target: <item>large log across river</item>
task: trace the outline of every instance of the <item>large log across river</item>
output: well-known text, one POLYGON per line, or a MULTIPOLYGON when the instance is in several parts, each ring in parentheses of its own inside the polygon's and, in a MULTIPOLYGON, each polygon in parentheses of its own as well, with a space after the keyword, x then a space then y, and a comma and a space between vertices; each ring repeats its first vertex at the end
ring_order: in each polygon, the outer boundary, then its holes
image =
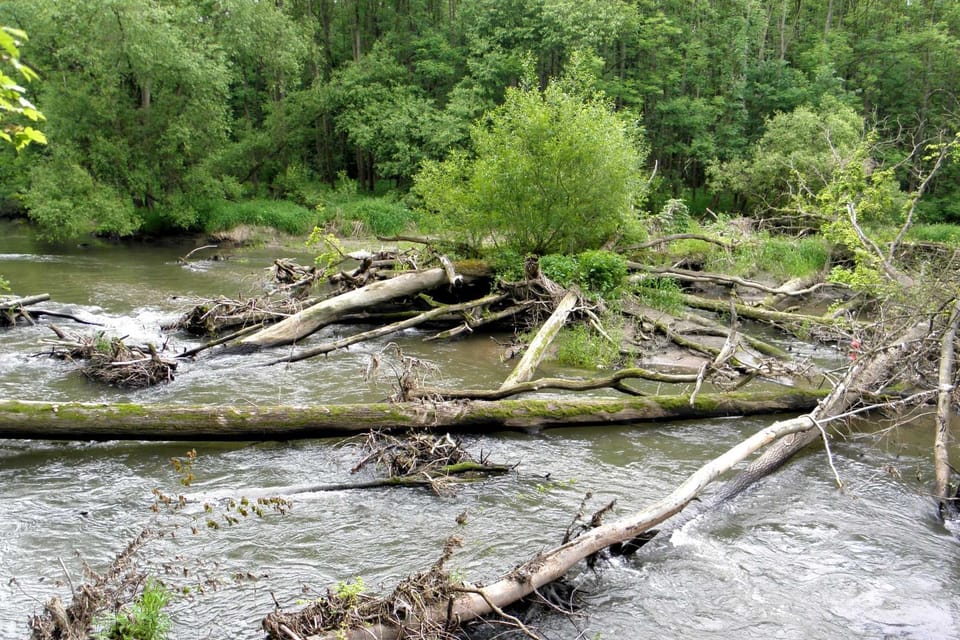
POLYGON ((341 435, 381 428, 397 429, 424 428, 473 431, 541 428, 748 415, 809 411, 827 392, 792 390, 769 392, 698 394, 691 404, 689 395, 634 397, 619 399, 531 399, 488 401, 410 402, 299 406, 167 406, 114 403, 64 403, 6 400, 0 401, 0 438, 68 440, 218 440, 222 441, 283 440, 341 435))

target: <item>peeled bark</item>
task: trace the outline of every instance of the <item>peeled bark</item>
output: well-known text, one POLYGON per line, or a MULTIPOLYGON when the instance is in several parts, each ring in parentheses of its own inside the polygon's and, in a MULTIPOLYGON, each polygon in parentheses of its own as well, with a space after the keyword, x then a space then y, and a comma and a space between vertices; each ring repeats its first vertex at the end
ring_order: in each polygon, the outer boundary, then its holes
POLYGON ((815 391, 792 391, 788 393, 776 392, 700 394, 692 407, 687 395, 598 399, 536 399, 495 401, 382 403, 339 405, 236 407, 154 406, 115 403, 64 403, 0 400, 0 438, 70 440, 206 440, 229 441, 284 440, 350 434, 381 428, 394 429, 422 428, 479 431, 525 430, 554 427, 763 414, 809 410, 823 394, 815 391))
POLYGON ((394 299, 412 295, 441 286, 448 281, 446 272, 442 267, 429 270, 402 274, 388 280, 378 281, 359 289, 352 290, 320 302, 297 313, 280 322, 241 339, 234 344, 241 349, 256 349, 279 346, 293 343, 307 336, 347 314, 394 299))
POLYGON ((321 355, 367 340, 376 338, 419 325, 432 319, 451 314, 461 312, 499 302, 505 298, 505 294, 491 294, 477 300, 455 305, 444 305, 430 310, 410 318, 337 340, 326 342, 313 348, 307 349, 273 361, 268 364, 275 364, 287 362, 296 362, 316 356, 321 355))

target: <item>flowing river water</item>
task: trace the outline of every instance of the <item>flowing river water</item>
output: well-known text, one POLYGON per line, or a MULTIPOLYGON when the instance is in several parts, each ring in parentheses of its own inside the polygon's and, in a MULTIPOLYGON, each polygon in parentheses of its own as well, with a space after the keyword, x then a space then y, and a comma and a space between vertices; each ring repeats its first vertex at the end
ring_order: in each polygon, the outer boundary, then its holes
MULTIPOLYGON (((237 497, 275 487, 356 480, 349 472, 362 454, 358 441, 328 439, 257 443, 56 442, 0 440, 0 640, 27 637, 27 617, 82 579, 83 563, 102 570, 145 526, 180 524, 175 536, 148 543, 142 562, 181 591, 172 604, 172 639, 262 639, 258 621, 278 603, 291 609, 333 585, 359 577, 373 590, 390 590, 402 577, 431 565, 452 533, 464 540, 448 566, 471 580, 491 581, 539 551, 557 544, 586 492, 592 492, 591 511, 616 498, 615 517, 632 512, 665 495, 702 464, 774 419, 764 417, 462 436, 469 451, 518 466, 513 473, 438 496, 416 488, 291 494, 292 510, 211 529, 195 504, 176 516, 154 515, 152 490, 183 492, 170 461, 196 449, 191 495, 237 497), (455 521, 466 510, 466 524, 455 521)), ((836 441, 832 452, 845 489, 839 491, 822 450, 813 450, 717 512, 687 524, 655 550, 575 576, 584 604, 574 619, 549 614, 537 624, 552 639, 709 638, 960 638, 960 543, 934 518, 932 502, 924 493, 931 480, 931 427, 915 427, 836 441)), ((192 246, 129 245, 53 248, 37 243, 22 224, 0 225, 0 271, 20 294, 51 293, 46 309, 63 310, 104 323, 108 332, 181 350, 198 342, 160 329, 202 296, 254 294, 277 250, 268 248, 234 250, 222 261, 177 262, 192 246)), ((208 356, 181 365, 174 383, 146 390, 122 392, 85 381, 72 364, 37 355, 52 333, 44 326, 0 330, 0 397, 42 400, 93 400, 226 405, 334 403, 380 400, 390 394, 391 361, 384 359, 379 380, 368 385, 361 377, 370 357, 386 340, 288 366, 255 367, 270 355, 208 356)), ((422 343, 415 330, 393 338, 405 352, 439 367, 444 385, 482 387, 497 386, 511 366, 500 361, 498 345, 483 335, 448 344, 422 343)), ((95 329, 62 321, 60 325, 84 333, 95 329)), ((218 514, 226 508, 224 500, 209 498, 218 514)), ((320 333, 325 338, 347 329, 336 326, 320 333)))

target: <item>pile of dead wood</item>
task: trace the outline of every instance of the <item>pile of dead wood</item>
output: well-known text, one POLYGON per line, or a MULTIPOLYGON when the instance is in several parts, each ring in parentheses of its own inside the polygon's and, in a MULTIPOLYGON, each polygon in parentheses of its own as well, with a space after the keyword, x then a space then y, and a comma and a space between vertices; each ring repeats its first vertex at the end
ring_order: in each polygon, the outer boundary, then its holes
POLYGON ((116 387, 136 389, 172 381, 177 367, 176 361, 163 357, 153 344, 138 346, 129 345, 120 337, 108 337, 104 332, 83 336, 71 334, 55 326, 51 326, 58 340, 45 340, 45 344, 50 347, 49 355, 55 358, 69 360, 78 364, 81 372, 89 379, 116 387))

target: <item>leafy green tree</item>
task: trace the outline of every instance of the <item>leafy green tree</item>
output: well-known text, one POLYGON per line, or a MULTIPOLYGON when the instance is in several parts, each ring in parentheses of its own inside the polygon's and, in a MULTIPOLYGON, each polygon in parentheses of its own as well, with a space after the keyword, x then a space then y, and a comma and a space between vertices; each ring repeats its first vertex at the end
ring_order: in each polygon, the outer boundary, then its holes
POLYGON ((635 123, 615 113, 609 100, 603 94, 583 90, 591 85, 587 79, 570 75, 550 83, 543 91, 530 85, 508 91, 505 102, 476 123, 471 131, 472 153, 457 153, 441 163, 428 162, 415 179, 414 190, 422 200, 422 207, 442 227, 478 250, 486 243, 521 253, 571 253, 596 248, 636 220, 635 208, 644 194, 642 167, 646 151, 635 123))
POLYGON ((845 166, 863 140, 864 132, 863 119, 851 108, 828 96, 818 107, 801 106, 788 113, 778 113, 767 121, 764 133, 746 158, 715 165, 711 170, 713 189, 728 189, 741 195, 746 199, 749 209, 758 215, 780 211, 801 196, 816 195, 834 179, 834 174, 845 166))
POLYGON ((220 49, 207 42, 203 17, 190 3, 150 3, 139 0, 73 0, 69 2, 41 0, 16 6, 19 21, 30 26, 38 63, 54 81, 42 83, 40 97, 45 107, 48 133, 58 146, 31 169, 32 183, 25 199, 33 217, 51 239, 83 229, 126 235, 139 227, 145 211, 166 217, 171 226, 187 226, 195 222, 194 201, 201 197, 222 196, 219 177, 210 173, 205 163, 211 153, 224 144, 230 126, 225 109, 228 71, 220 49), (61 172, 69 188, 58 192, 55 186, 61 172), (88 215, 109 203, 103 214, 88 215))

